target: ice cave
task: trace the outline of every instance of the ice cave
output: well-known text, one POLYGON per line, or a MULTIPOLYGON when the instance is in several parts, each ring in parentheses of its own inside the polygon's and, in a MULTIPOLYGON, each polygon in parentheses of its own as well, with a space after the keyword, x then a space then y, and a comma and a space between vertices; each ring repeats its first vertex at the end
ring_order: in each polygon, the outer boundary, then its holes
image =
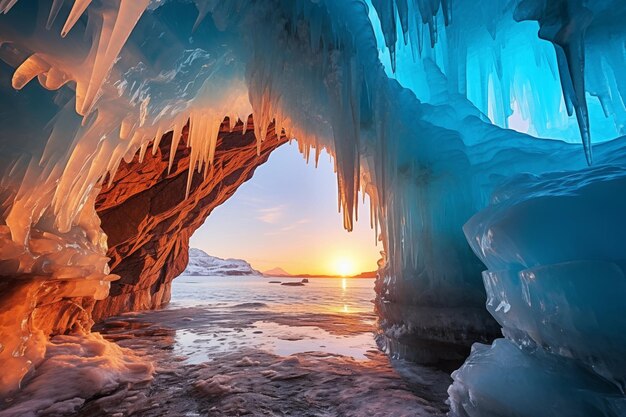
MULTIPOLYGON (((280 145, 293 140, 311 164, 326 150, 334 157, 344 228, 351 231, 362 195, 371 201, 372 232, 384 245, 376 283, 376 311, 380 319, 379 345, 389 354, 423 363, 464 363, 454 371, 448 393, 449 415, 461 417, 626 416, 626 138, 626 2, 620 0, 93 0, 0 0, 0 398, 8 399, 27 389, 56 390, 31 379, 39 366, 51 366, 50 355, 70 355, 70 337, 76 358, 90 350, 108 351, 110 373, 101 377, 102 388, 131 383, 155 371, 148 365, 138 366, 136 357, 89 331, 97 321, 126 312, 158 308, 169 301, 171 281, 186 267, 189 238, 214 208, 228 199, 280 145)), ((0 405, 0 416, 34 415, 52 404, 0 405)))

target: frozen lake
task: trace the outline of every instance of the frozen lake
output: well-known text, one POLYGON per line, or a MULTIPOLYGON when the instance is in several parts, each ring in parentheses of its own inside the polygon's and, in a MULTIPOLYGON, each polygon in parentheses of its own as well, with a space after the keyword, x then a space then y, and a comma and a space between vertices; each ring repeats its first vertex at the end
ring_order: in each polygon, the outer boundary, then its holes
POLYGON ((34 415, 30 410, 45 410, 36 415, 111 416, 161 417, 166 416, 265 416, 332 417, 443 416, 448 409, 445 403, 450 377, 445 372, 389 358, 378 350, 374 340, 377 324, 372 301, 375 296, 373 279, 310 278, 305 286, 284 286, 268 281, 297 282, 301 279, 250 277, 211 277, 185 276, 174 281, 171 305, 161 310, 131 313, 109 319, 95 326, 93 334, 60 336, 52 339, 48 349, 50 356, 39 370, 30 387, 14 400, 15 406, 0 416, 34 415))
POLYGON ((269 281, 300 282, 302 278, 222 277, 212 277, 182 276, 173 282, 171 309, 194 308, 210 309, 214 312, 223 311, 229 314, 239 311, 254 311, 257 319, 239 327, 223 327, 224 320, 177 331, 175 349, 192 363, 201 363, 218 354, 241 348, 255 348, 283 356, 314 351, 347 356, 357 359, 366 359, 366 353, 377 350, 373 333, 375 318, 373 313, 374 279, 324 278, 310 278, 306 286, 285 286, 269 281))

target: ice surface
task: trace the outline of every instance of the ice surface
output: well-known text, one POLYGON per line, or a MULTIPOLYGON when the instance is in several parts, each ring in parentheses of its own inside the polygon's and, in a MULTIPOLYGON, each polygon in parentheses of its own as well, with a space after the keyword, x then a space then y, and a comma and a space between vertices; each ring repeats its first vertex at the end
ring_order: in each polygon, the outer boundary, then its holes
MULTIPOLYGON (((106 239, 92 205, 102 180, 112 177, 122 160, 130 160, 138 151, 145 159, 146 143, 173 129, 175 148, 183 126, 189 123, 190 168, 210 175, 217 131, 225 116, 232 122, 254 113, 257 141, 263 141, 268 124, 273 121, 286 136, 296 138, 305 157, 324 148, 335 157, 341 210, 345 228, 351 230, 360 192, 369 194, 374 227, 383 244, 381 297, 388 303, 439 308, 477 308, 485 296, 478 274, 483 267, 468 248, 460 226, 487 203, 494 188, 515 174, 579 170, 592 160, 592 141, 608 140, 625 133, 624 51, 626 4, 619 0, 494 0, 478 8, 474 2, 458 0, 375 0, 369 6, 362 0, 194 0, 29 1, 0 0, 0 197, 0 271, 7 280, 27 275, 52 279, 71 295, 105 297, 110 276, 106 261, 106 239), (538 139, 531 135, 561 139, 575 143, 538 139)), ((622 165, 613 152, 622 152, 620 140, 593 146, 593 162, 622 165)), ((573 213, 555 234, 575 230, 594 214, 595 206, 573 213)), ((30 365, 18 352, 23 364, 4 386, 13 390, 30 365)), ((501 242, 495 258, 516 256, 509 249, 526 241, 501 242)), ((585 184, 589 170, 571 178, 571 182, 585 184)), ((534 251, 527 256, 549 256, 552 251, 534 251)), ((590 260, 577 257, 548 264, 590 260)), ((469 330, 461 326, 450 333, 465 334, 469 330)), ((9 359, 9 349, 0 353, 0 361, 9 359)), ((577 254, 573 241, 562 245, 577 254)), ((30 309, 21 312, 27 320, 30 309)))
MULTIPOLYGON (((626 295, 626 280, 624 272, 626 250, 623 239, 626 227, 621 219, 626 203, 623 194, 626 184, 626 172, 623 167, 605 165, 566 173, 547 174, 537 177, 526 175, 513 178, 494 194, 491 205, 471 219, 465 226, 465 232, 473 249, 489 268, 483 275, 488 297, 487 308, 502 326, 505 340, 499 339, 492 346, 476 345, 466 364, 453 375, 455 382, 449 390, 454 410, 461 416, 499 415, 507 408, 515 409, 520 416, 596 416, 621 416, 626 412, 626 362, 624 358, 626 323, 623 300, 626 295), (515 395, 499 387, 516 386, 515 395)), ((623 159, 623 150, 616 153, 623 159)))
POLYGON ((104 340, 97 332, 84 335, 57 336, 48 343, 46 356, 28 382, 28 386, 15 397, 6 400, 0 417, 27 417, 39 415, 69 415, 80 408, 87 400, 97 396, 105 396, 118 388, 150 381, 154 372, 153 364, 137 356, 131 351, 120 347, 114 343, 104 340))
POLYGON ((574 417, 607 416, 616 417, 623 416, 626 411, 626 401, 623 395, 616 387, 575 365, 571 360, 551 355, 540 349, 531 354, 525 353, 508 340, 498 338, 492 346, 475 344, 471 355, 461 369, 453 373, 454 383, 448 391, 451 397, 452 415, 463 417, 478 416, 512 416, 529 417, 570 416, 574 417))
MULTIPOLYGON (((153 359, 158 370, 152 383, 138 392, 130 389, 122 398, 136 397, 133 404, 141 416, 154 417, 195 413, 208 416, 250 415, 331 416, 443 416, 447 408, 444 402, 450 378, 445 372, 398 360, 392 360, 377 350, 373 337, 377 322, 370 303, 374 293, 371 279, 347 280, 328 278, 312 278, 306 288, 278 287, 258 277, 182 277, 173 282, 172 305, 165 309, 125 315, 107 320, 96 327, 105 337, 153 359), (350 305, 350 312, 341 309, 343 303, 350 305), (211 300, 221 302, 211 306, 211 300)), ((106 415, 131 412, 120 404, 107 403, 106 415)), ((77 416, 94 416, 93 402, 103 404, 98 399, 88 402, 77 416)))

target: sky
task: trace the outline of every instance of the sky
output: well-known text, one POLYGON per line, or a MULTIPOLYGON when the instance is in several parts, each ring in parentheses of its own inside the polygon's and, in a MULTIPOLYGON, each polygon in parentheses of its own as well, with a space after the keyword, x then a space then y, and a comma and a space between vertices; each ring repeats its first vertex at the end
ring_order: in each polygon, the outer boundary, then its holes
POLYGON ((268 162, 258 168, 252 179, 242 185, 232 197, 212 212, 204 223, 191 238, 191 247, 199 248, 213 256, 244 259, 261 272, 278 266, 293 274, 355 275, 361 272, 376 270, 376 261, 380 258, 381 244, 375 245, 375 234, 370 225, 368 199, 359 208, 359 220, 351 233, 344 231, 342 224, 342 217, 337 208, 337 181, 333 169, 333 163, 328 154, 322 153, 317 170, 312 159, 308 165, 294 144, 280 147, 271 154, 268 162))

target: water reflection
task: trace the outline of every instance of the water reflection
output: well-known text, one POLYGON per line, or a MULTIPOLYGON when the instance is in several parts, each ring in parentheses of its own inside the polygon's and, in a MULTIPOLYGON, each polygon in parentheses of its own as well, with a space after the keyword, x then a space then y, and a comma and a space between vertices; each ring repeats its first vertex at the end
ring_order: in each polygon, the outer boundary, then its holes
MULTIPOLYGON (((363 359, 366 352, 376 348, 372 333, 374 292, 372 280, 357 280, 348 287, 348 279, 311 278, 305 287, 278 286, 267 281, 276 279, 253 278, 181 277, 174 282, 173 299, 174 304, 194 304, 203 308, 216 308, 215 300, 223 303, 218 308, 229 306, 237 309, 228 316, 228 324, 216 331, 212 325, 194 329, 182 329, 177 333, 176 350, 193 362, 211 359, 215 354, 237 348, 256 348, 280 355, 317 351, 363 359), (242 315, 259 319, 248 325, 237 321, 242 315), (252 305, 257 309, 252 313, 246 309, 252 305), (353 317, 345 316, 356 312, 353 317)), ((284 282, 290 279, 283 278, 277 279, 284 282)))
POLYGON ((172 290, 172 306, 177 307, 197 306, 202 307, 224 307, 249 302, 258 302, 267 304, 272 311, 288 313, 300 313, 304 312, 317 313, 346 313, 344 306, 348 306, 349 313, 373 313, 373 301, 375 297, 374 286, 374 279, 328 278, 310 278, 308 283, 302 287, 292 287, 269 283, 269 281, 301 281, 295 278, 223 277, 179 277, 174 282, 172 290))
POLYGON ((246 349, 259 349, 276 355, 288 355, 313 351, 347 356, 364 361, 366 353, 377 349, 373 335, 376 321, 371 300, 375 297, 372 280, 354 280, 348 289, 347 279, 313 279, 304 287, 288 287, 269 284, 265 278, 239 278, 183 277, 174 284, 171 306, 165 310, 131 314, 106 322, 97 328, 107 337, 129 347, 136 348, 136 344, 149 339, 163 350, 170 351, 186 363, 195 364, 214 360, 226 353, 246 349))
MULTIPOLYGON (((304 287, 282 287, 260 278, 253 279, 188 277, 174 284, 172 305, 164 310, 128 314, 105 322, 97 327, 106 337, 154 361, 158 371, 149 389, 140 388, 128 392, 128 403, 143 410, 142 415, 153 417, 165 415, 211 416, 234 415, 265 415, 388 415, 407 416, 424 415, 443 416, 447 410, 444 402, 450 377, 444 373, 410 367, 403 363, 390 364, 389 359, 377 350, 373 336, 377 323, 371 300, 375 297, 372 280, 340 279, 313 280, 304 287), (410 388, 398 377, 400 373, 415 377, 410 388), (415 397, 414 388, 420 386, 424 398, 415 397)), ((95 414, 93 405, 78 416, 128 415, 129 406, 108 399, 101 404, 111 408, 95 414)))

